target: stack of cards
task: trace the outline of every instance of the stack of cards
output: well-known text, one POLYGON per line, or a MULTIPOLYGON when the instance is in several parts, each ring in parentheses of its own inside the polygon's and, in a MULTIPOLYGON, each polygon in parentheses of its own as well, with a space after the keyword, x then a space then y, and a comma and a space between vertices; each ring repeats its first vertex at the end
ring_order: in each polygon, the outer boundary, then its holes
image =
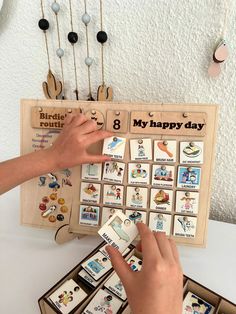
POLYGON ((188 292, 184 300, 183 305, 183 314, 213 314, 214 312, 215 307, 210 304, 191 292, 188 292))

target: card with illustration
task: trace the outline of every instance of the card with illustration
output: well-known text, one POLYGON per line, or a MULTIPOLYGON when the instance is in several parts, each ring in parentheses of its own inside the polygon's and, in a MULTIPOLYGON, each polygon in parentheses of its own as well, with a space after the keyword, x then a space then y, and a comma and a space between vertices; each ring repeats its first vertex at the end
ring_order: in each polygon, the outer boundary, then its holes
POLYGON ((79 277, 84 280, 89 284, 94 287, 97 287, 103 280, 103 278, 101 278, 101 279, 97 281, 91 276, 83 269, 78 273, 78 275, 79 277))
POLYGON ((190 238, 194 238, 196 233, 197 222, 197 218, 196 217, 184 216, 175 215, 174 222, 174 235, 176 236, 190 238))
POLYGON ((97 204, 100 202, 100 195, 101 185, 99 184, 87 182, 81 182, 80 201, 83 202, 97 204))
POLYGON ((159 162, 176 162, 176 143, 178 143, 174 140, 155 140, 154 143, 154 161, 159 162))
MULTIPOLYGON (((126 293, 123 285, 120 279, 116 273, 115 273, 105 282, 104 286, 114 294, 124 301, 127 299, 126 293)), ((141 269, 142 265, 142 260, 139 259, 135 256, 131 256, 127 262, 130 267, 133 271, 138 271, 141 269)))
POLYGON ((101 237, 109 244, 116 248, 122 253, 138 235, 138 231, 136 226, 126 215, 121 212, 116 212, 102 227, 98 232, 101 237))
POLYGON ((193 293, 192 292, 188 292, 184 299, 183 306, 183 314, 213 314, 215 309, 216 308, 204 300, 193 293))
POLYGON ((119 137, 113 136, 115 137, 110 137, 105 139, 104 141, 103 148, 103 154, 113 158, 116 159, 122 159, 124 158, 125 150, 126 138, 119 137))
POLYGON ((114 161, 108 161, 110 162, 105 162, 103 172, 103 180, 105 181, 117 183, 123 183, 123 179, 125 170, 125 163, 118 162, 114 161))
POLYGON ((103 207, 102 210, 102 215, 101 226, 103 226, 113 215, 115 213, 118 211, 121 211, 122 213, 122 209, 107 207, 103 207))
POLYGON ((133 210, 132 210, 129 209, 125 211, 126 216, 132 221, 136 224, 136 223, 141 222, 146 224, 147 216, 147 215, 146 211, 142 211, 137 209, 133 210))
POLYGON ((150 182, 150 165, 148 164, 142 163, 129 163, 128 166, 128 183, 131 184, 135 184, 148 185, 150 182))
POLYGON ((180 188, 194 189, 198 189, 200 188, 201 172, 201 168, 195 167, 185 167, 179 166, 178 170, 177 187, 180 188))
POLYGON ((102 289, 100 289, 95 295, 87 306, 82 313, 87 314, 94 314, 98 313, 111 314, 117 314, 122 305, 122 301, 107 291, 102 289))
POLYGON ((203 164, 203 151, 204 143, 202 142, 180 142, 180 164, 203 164))
MULTIPOLYGON (((106 244, 100 248, 99 251, 104 255, 110 259, 110 258, 106 250, 106 248, 108 244, 106 244)), ((131 250, 129 247, 126 249, 125 250, 122 254, 122 256, 124 256, 128 254, 131 250)))
POLYGON ((80 211, 79 224, 81 225, 98 226, 99 224, 99 216, 100 208, 96 206, 82 205, 80 205, 80 211))
POLYGON ((147 201, 148 189, 146 188, 140 187, 136 187, 128 186, 127 188, 126 201, 126 205, 127 207, 140 208, 147 208, 147 201))
POLYGON ((61 313, 66 314, 70 313, 73 309, 77 306, 87 297, 87 293, 72 279, 65 281, 54 293, 52 293, 49 297, 49 299, 61 313))
POLYGON ((83 164, 81 167, 81 179, 83 180, 100 181, 101 181, 102 168, 102 164, 94 163, 96 164, 83 164))
POLYGON ((175 210, 176 212, 185 213, 189 213, 196 214, 198 213, 199 201, 199 192, 181 191, 176 191, 176 206, 175 210))
POLYGON ((131 160, 137 160, 135 161, 141 160, 139 161, 146 160, 152 160, 152 144, 151 139, 145 138, 147 139, 143 139, 139 138, 141 139, 130 139, 130 150, 131 160))
POLYGON ((169 214, 158 213, 150 212, 149 219, 149 227, 152 231, 165 232, 168 237, 170 235, 171 227, 171 215, 169 214))
POLYGON ((96 280, 98 280, 108 272, 112 267, 110 260, 100 252, 98 252, 80 265, 96 280))
POLYGON ((174 178, 175 168, 174 166, 166 165, 153 165, 152 172, 152 185, 155 186, 159 186, 164 188, 167 187, 173 187, 174 183, 174 178))
POLYGON ((114 206, 118 205, 122 206, 123 205, 124 191, 124 186, 118 185, 108 185, 104 184, 103 189, 103 203, 106 205, 114 205, 114 206))
POLYGON ((173 191, 171 190, 165 190, 152 188, 151 190, 150 201, 150 209, 157 210, 171 211, 172 210, 173 202, 173 191))

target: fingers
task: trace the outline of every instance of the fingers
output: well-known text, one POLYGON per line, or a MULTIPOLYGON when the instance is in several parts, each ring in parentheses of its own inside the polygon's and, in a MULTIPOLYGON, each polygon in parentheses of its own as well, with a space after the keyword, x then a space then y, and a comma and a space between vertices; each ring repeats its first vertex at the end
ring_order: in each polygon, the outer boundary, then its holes
POLYGON ((73 117, 70 123, 71 128, 72 127, 76 127, 80 126, 86 122, 87 120, 88 122, 88 120, 85 115, 81 114, 76 114, 78 115, 73 115, 73 117))
POLYGON ((169 240, 164 232, 154 232, 154 236, 158 245, 161 255, 165 260, 174 261, 174 258, 171 246, 169 240))
POLYGON ((101 130, 97 130, 88 135, 88 138, 86 140, 86 145, 89 146, 92 144, 93 144, 99 141, 112 136, 113 134, 112 132, 101 130))
POLYGON ((79 128, 78 129, 77 128, 78 132, 80 132, 81 135, 85 135, 93 132, 97 130, 97 123, 93 120, 86 120, 86 121, 79 125, 78 124, 79 128))
POLYGON ((89 155, 88 154, 86 163, 104 163, 102 162, 110 161, 111 159, 111 157, 103 155, 89 155))
POLYGON ((180 262, 179 255, 175 241, 173 239, 169 239, 169 243, 172 251, 173 256, 176 262, 180 265, 180 262))
POLYGON ((69 125, 73 119, 76 115, 71 113, 68 113, 66 116, 65 120, 64 121, 64 125, 69 125))
POLYGON ((151 231, 145 224, 141 223, 137 223, 137 227, 141 238, 142 248, 143 257, 145 265, 148 264, 151 268, 151 264, 156 263, 158 259, 159 261, 161 258, 161 254, 154 235, 151 231))
POLYGON ((136 246, 137 251, 142 252, 142 246, 141 241, 139 241, 136 246))
POLYGON ((113 267, 119 277, 124 285, 125 286, 131 283, 129 283, 132 277, 133 273, 132 271, 125 260, 124 259, 121 254, 118 250, 109 245, 107 247, 106 245, 106 250, 109 255, 113 267))

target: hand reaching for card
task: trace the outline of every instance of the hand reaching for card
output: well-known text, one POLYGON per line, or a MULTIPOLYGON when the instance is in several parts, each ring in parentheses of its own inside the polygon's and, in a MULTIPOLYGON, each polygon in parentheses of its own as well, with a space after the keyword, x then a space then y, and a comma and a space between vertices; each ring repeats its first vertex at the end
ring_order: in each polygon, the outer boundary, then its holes
POLYGON ((57 159, 57 169, 69 168, 75 166, 79 164, 88 163, 99 163, 104 162, 111 159, 109 157, 101 155, 92 155, 87 152, 87 148, 91 145, 95 143, 113 135, 113 133, 107 131, 101 130, 97 130, 97 126, 95 121, 89 120, 82 114, 75 115, 71 114, 66 117, 64 126, 60 134, 56 140, 53 144, 48 150, 50 151, 50 157, 57 159))
POLYGON ((172 239, 168 239, 164 233, 158 232, 151 232, 149 228, 143 223, 138 223, 137 226, 141 237, 141 241, 137 247, 138 250, 142 251, 143 257, 143 265, 141 271, 137 272, 132 271, 118 250, 110 246, 107 246, 107 251, 111 259, 112 265, 123 283, 128 299, 129 304, 133 314, 182 314, 183 276, 177 250, 175 243, 172 239))

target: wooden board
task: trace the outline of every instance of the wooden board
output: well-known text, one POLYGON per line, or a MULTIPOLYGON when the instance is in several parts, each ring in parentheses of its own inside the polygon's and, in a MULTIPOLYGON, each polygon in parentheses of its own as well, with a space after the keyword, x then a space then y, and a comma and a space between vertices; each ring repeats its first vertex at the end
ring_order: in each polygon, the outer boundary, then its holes
MULTIPOLYGON (((134 139, 143 138, 143 136, 152 140, 177 140, 178 144, 181 141, 202 141, 204 144, 204 163, 200 165, 202 172, 200 190, 199 209, 197 217, 197 228, 195 238, 184 238, 172 236, 178 243, 201 247, 206 246, 208 220, 210 204, 211 181, 214 164, 214 159, 217 122, 217 116, 218 106, 205 104, 154 104, 117 102, 90 102, 59 100, 22 100, 22 132, 21 136, 22 140, 22 153, 27 153, 34 150, 32 139, 37 133, 43 135, 47 134, 47 129, 36 129, 31 127, 31 110, 36 107, 49 108, 80 108, 84 114, 89 113, 90 117, 92 112, 105 119, 104 124, 102 128, 114 131, 117 136, 125 137, 127 140, 134 139), (132 128, 131 120, 135 117, 154 118, 158 116, 160 121, 173 123, 178 120, 181 123, 185 123, 181 121, 203 124, 201 130, 194 128, 180 128, 173 133, 173 129, 163 129, 158 127, 150 134, 150 130, 146 133, 132 128), (148 113, 153 113, 152 117, 148 113)), ((45 193, 42 187, 37 186, 37 178, 26 183, 22 187, 22 199, 21 203, 22 211, 22 222, 28 225, 42 227, 57 227, 68 222, 46 223, 40 216, 37 209, 39 201, 45 193)), ((72 175, 72 179, 77 179, 78 184, 74 184, 71 189, 65 188, 59 194, 67 198, 71 209, 70 218, 66 219, 69 223, 71 232, 83 234, 95 235, 100 227, 83 226, 79 224, 80 188, 81 178, 81 166, 73 168, 72 175)), ((93 153, 102 153, 102 142, 90 148, 93 153)), ((130 159, 130 152, 129 145, 127 144, 124 158, 122 162, 129 163, 130 159)), ((173 207, 170 213, 172 217, 171 229, 173 232, 173 218, 176 213, 173 207)), ((43 148, 50 144, 51 139, 46 143, 41 143, 37 149, 43 148)), ((124 185, 125 189, 128 184, 127 175, 127 170, 124 176, 124 185)), ((127 206, 114 206, 124 211, 127 206)), ((178 159, 172 165, 176 167, 180 164, 178 159)), ((176 185, 173 188, 174 195, 179 188, 177 190, 176 185)), ((145 212, 150 213, 149 204, 145 212)), ((98 206, 102 209, 103 204, 99 202, 98 206)), ((145 163, 153 164, 153 161, 145 161, 145 163)), ((149 193, 152 185, 147 185, 149 193)), ((177 148, 177 157, 179 154, 179 148, 177 148)), ((102 181, 102 186, 106 182, 102 181)))

